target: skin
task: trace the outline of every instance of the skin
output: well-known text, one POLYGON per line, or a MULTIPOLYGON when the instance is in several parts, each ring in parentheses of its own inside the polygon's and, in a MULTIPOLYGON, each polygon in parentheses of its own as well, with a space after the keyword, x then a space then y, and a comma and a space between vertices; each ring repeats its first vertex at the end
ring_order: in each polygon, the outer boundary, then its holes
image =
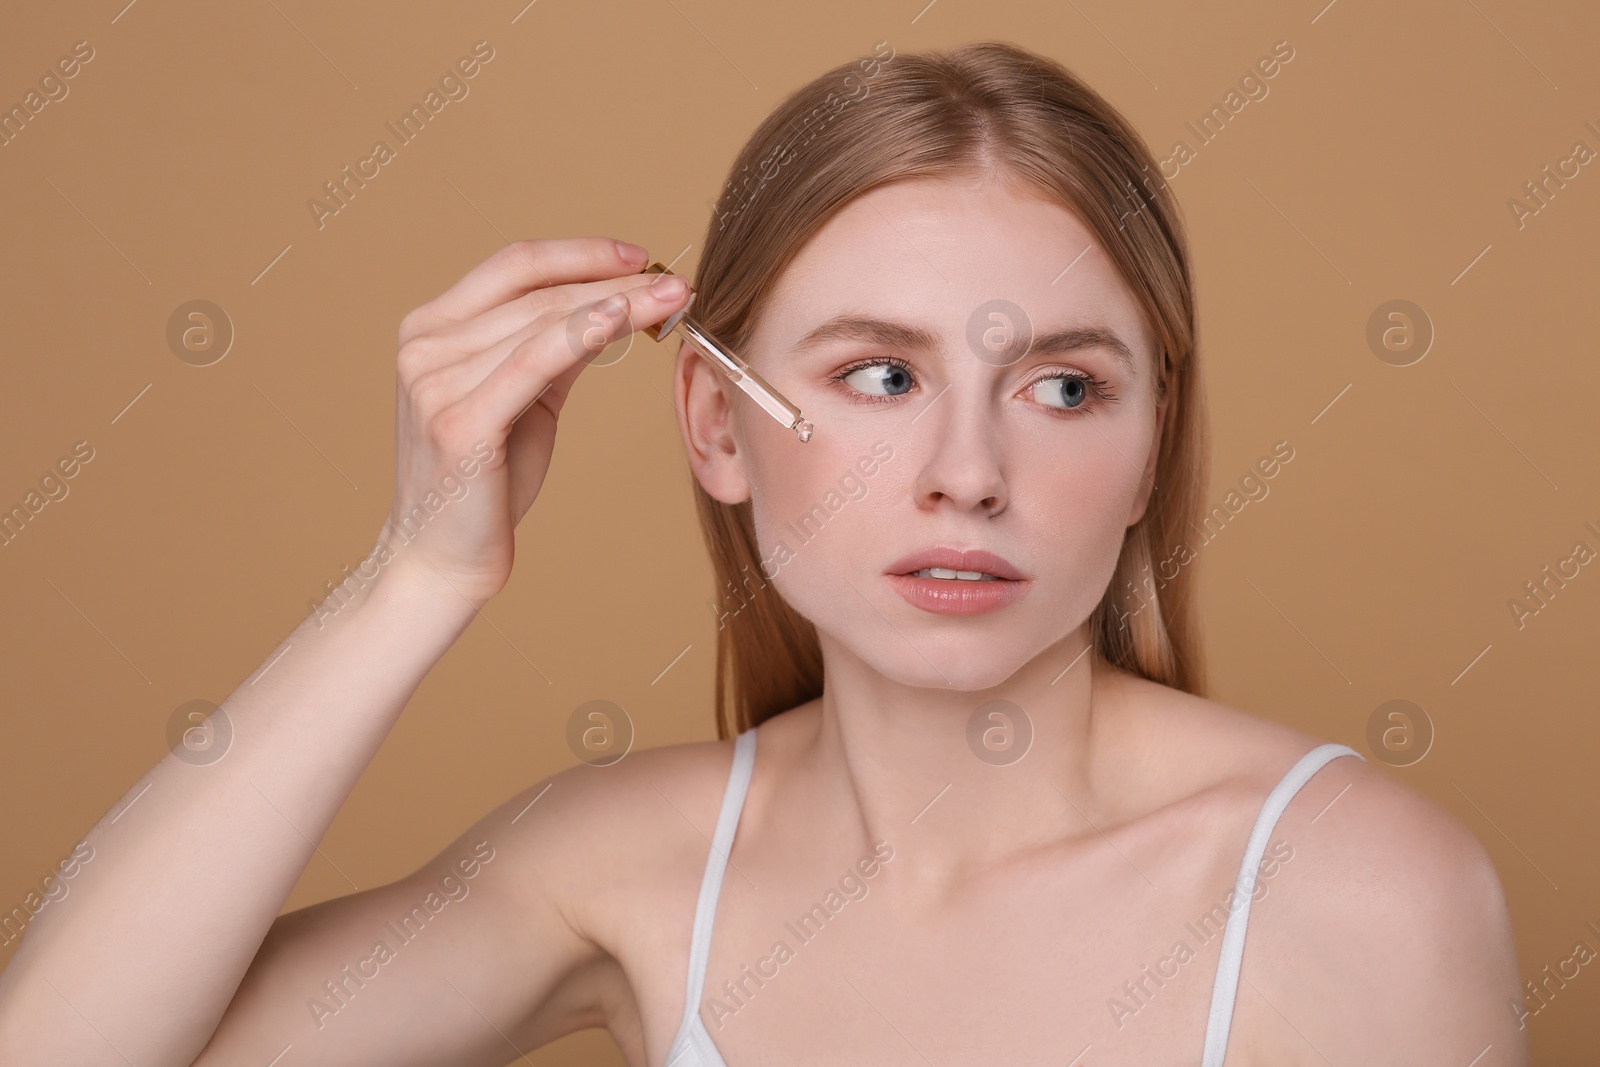
MULTIPOLYGON (((1115 670, 1084 651, 1086 618, 1109 582, 1125 528, 1143 514, 1163 416, 1154 393, 1152 338, 1131 294, 1073 214, 994 180, 883 186, 839 212, 782 275, 744 356, 818 426, 804 446, 689 350, 680 354, 674 388, 693 473, 718 500, 752 500, 763 555, 880 440, 894 453, 756 595, 781 594, 819 629, 826 693, 760 726, 755 769, 717 911, 706 994, 752 965, 881 841, 893 850, 822 932, 734 1010, 702 1014, 728 1063, 1197 1063, 1220 938, 1201 941, 1186 927, 1227 900, 1255 812, 1284 771, 1321 739, 1115 670), (937 616, 901 600, 882 573, 903 552, 939 543, 986 548, 1008 558, 1031 582, 1022 600, 984 617, 937 616), (1024 308, 1036 331, 1097 322, 1124 338, 1137 358, 1129 371, 1098 347, 997 365, 966 346, 971 309, 999 296, 1024 308), (921 325, 939 341, 928 351, 844 342, 797 352, 808 330, 845 311, 921 325), (976 758, 965 737, 974 707, 1009 700, 1034 730, 1026 757, 1003 767, 976 758), (882 404, 872 371, 829 381, 852 363, 890 355, 907 362, 910 388, 882 404), (1117 398, 1062 415, 1076 397, 1039 379, 1062 370, 1098 377, 1117 398), (1195 953, 1137 1002, 1122 991, 1186 939, 1195 953)), ((408 878, 277 916, 318 839, 420 680, 510 574, 513 529, 543 483, 559 408, 584 364, 568 343, 603 294, 628 293, 631 319, 602 326, 602 341, 666 317, 683 299, 652 299, 608 240, 513 244, 401 324, 396 516, 482 439, 497 458, 354 602, 316 629, 301 628, 266 683, 242 688, 225 703, 237 734, 228 758, 201 769, 169 758, 153 769, 136 813, 90 830, 97 857, 74 879, 72 905, 42 911, 0 979, 0 1061, 158 1064, 268 1063, 289 1044, 297 1064, 501 1064, 578 1028, 607 1026, 631 1065, 661 1064, 678 1027, 693 910, 730 765, 732 741, 638 751, 610 768, 574 767, 509 798, 408 878), (480 841, 493 851, 452 903, 319 1027, 305 1004, 462 862, 480 841)), ((1447 812, 1363 760, 1329 762, 1292 800, 1273 833, 1275 863, 1252 910, 1227 1064, 1468 1064, 1526 1064, 1526 1050, 1508 1005, 1520 992, 1502 888, 1480 843, 1447 812)))

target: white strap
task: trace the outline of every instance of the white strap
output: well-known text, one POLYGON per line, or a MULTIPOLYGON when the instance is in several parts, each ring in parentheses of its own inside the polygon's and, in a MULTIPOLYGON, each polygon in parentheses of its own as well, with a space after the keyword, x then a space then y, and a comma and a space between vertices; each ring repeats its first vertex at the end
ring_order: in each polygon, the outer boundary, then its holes
POLYGON ((729 854, 752 773, 757 729, 752 727, 737 736, 729 778, 714 832, 696 907, 688 966, 688 977, 684 1013, 677 1037, 669 1051, 669 1060, 688 1035, 688 1029, 698 1012, 708 961, 714 916, 729 854))
POLYGON ((1259 867, 1269 838, 1281 814, 1295 794, 1321 767, 1334 758, 1345 755, 1362 756, 1351 747, 1328 742, 1309 751, 1290 769, 1265 799, 1248 842, 1235 886, 1232 909, 1223 933, 1221 953, 1212 996, 1201 1067, 1222 1067, 1237 991, 1249 911, 1259 867))

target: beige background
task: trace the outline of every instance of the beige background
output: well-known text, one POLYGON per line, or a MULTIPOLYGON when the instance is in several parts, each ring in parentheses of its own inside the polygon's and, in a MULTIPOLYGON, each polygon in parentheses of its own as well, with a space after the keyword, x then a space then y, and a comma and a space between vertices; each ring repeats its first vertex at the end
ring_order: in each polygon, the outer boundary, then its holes
MULTIPOLYGON (((792 87, 884 40, 902 52, 984 38, 1010 40, 1059 58, 1126 112, 1161 157, 1280 40, 1296 55, 1173 180, 1191 230, 1215 442, 1213 502, 1281 439, 1296 457, 1200 556, 1214 696, 1368 753, 1367 721, 1386 700, 1415 701, 1437 732, 1424 759, 1389 771, 1457 814, 1493 854, 1512 906, 1524 979, 1600 940, 1600 866, 1595 850, 1600 565, 1589 564, 1519 630, 1507 602, 1600 525, 1593 312, 1600 219, 1600 163, 1590 163, 1519 229, 1507 202, 1582 142, 1600 151, 1599 13, 1592 4, 1372 3, 1074 4, 638 2, 320 5, 294 0, 232 6, 116 1, 9 11, 0 38, 0 103, 9 109, 80 39, 96 56, 0 155, 5 352, 0 404, 0 507, 19 502, 82 439, 95 456, 0 555, 3 855, 0 906, 9 911, 163 752, 175 708, 228 695, 371 543, 388 508, 395 334, 399 320, 510 238, 605 234, 635 240, 688 274, 730 159, 761 117, 792 87), (496 52, 456 100, 319 231, 306 204, 480 39, 496 52), (168 316, 194 298, 219 304, 237 332, 227 357, 206 368, 180 362, 166 342, 168 316), (1437 333, 1422 361, 1396 368, 1368 348, 1367 319, 1392 298, 1418 303, 1437 333)), ((630 711, 642 747, 712 736, 710 583, 667 389, 671 352, 640 337, 621 361, 587 371, 566 411, 550 482, 522 528, 514 580, 427 680, 329 831, 287 908, 399 878, 512 792, 574 761, 562 729, 574 706, 600 696, 630 711)), ((1589 966, 1528 1023, 1536 1063, 1571 1063, 1600 1039, 1600 974, 1589 966)), ((540 1063, 622 1062, 603 1033, 564 1039, 540 1063)))

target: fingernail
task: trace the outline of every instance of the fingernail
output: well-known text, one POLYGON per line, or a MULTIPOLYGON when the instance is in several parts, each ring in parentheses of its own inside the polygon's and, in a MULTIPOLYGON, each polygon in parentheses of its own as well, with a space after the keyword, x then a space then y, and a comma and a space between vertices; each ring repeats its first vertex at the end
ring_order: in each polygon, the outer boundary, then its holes
POLYGON ((613 239, 619 256, 624 262, 633 263, 642 263, 647 257, 647 250, 639 245, 613 239))
POLYGON ((665 301, 678 299, 683 296, 687 286, 686 282, 682 277, 672 274, 666 274, 652 282, 649 288, 652 296, 665 301))

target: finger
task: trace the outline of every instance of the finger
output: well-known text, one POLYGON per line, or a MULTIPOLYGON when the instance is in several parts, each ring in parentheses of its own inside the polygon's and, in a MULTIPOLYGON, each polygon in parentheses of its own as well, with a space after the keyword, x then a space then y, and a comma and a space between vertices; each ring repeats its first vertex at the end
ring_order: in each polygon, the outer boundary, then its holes
MULTIPOLYGON (((533 290, 465 321, 448 323, 430 333, 430 338, 438 344, 429 346, 429 356, 439 362, 460 362, 460 353, 479 354, 519 333, 518 340, 531 336, 553 319, 566 315, 579 306, 594 303, 611 295, 647 284, 657 276, 634 274, 591 282, 564 285, 551 289, 533 290)), ((434 369, 423 364, 421 370, 434 369)), ((482 374, 475 381, 482 381, 482 374)))
POLYGON ((615 240, 606 236, 563 239, 532 239, 515 241, 499 249, 468 272, 445 292, 410 313, 402 327, 417 332, 436 330, 443 324, 467 320, 532 290, 566 283, 595 281, 638 272, 648 259, 626 259, 615 240))
MULTIPOLYGON (((569 345, 582 347, 586 335, 602 324, 593 309, 599 300, 547 313, 480 351, 463 353, 440 335, 429 335, 401 350, 408 363, 408 380, 412 390, 425 388, 434 395, 452 398, 455 404, 479 387, 519 345, 557 324, 565 324, 569 345)), ((632 295, 633 328, 637 329, 658 322, 682 306, 688 298, 687 288, 679 278, 679 297, 667 301, 653 286, 660 276, 648 275, 628 280, 628 287, 618 291, 632 295)), ((583 356, 583 362, 593 361, 593 351, 583 356)))
MULTIPOLYGON (((450 377, 455 393, 464 394, 479 386, 519 343, 537 335, 553 324, 566 322, 570 344, 581 349, 585 344, 585 336, 601 325, 593 310, 603 297, 547 313, 503 338, 496 344, 457 360, 450 377)), ((619 336, 661 321, 684 304, 688 296, 687 286, 681 284, 678 297, 669 299, 654 286, 660 275, 647 275, 637 279, 628 279, 625 285, 603 296, 622 294, 630 301, 631 326, 619 336)), ((582 357, 584 364, 594 359, 597 349, 582 357)))
POLYGON ((549 324, 536 334, 516 343, 487 374, 483 381, 456 403, 462 408, 459 416, 464 425, 504 432, 531 403, 540 402, 557 416, 577 375, 605 346, 633 330, 663 320, 682 300, 663 301, 646 286, 610 297, 619 305, 609 313, 605 301, 583 307, 549 324))

